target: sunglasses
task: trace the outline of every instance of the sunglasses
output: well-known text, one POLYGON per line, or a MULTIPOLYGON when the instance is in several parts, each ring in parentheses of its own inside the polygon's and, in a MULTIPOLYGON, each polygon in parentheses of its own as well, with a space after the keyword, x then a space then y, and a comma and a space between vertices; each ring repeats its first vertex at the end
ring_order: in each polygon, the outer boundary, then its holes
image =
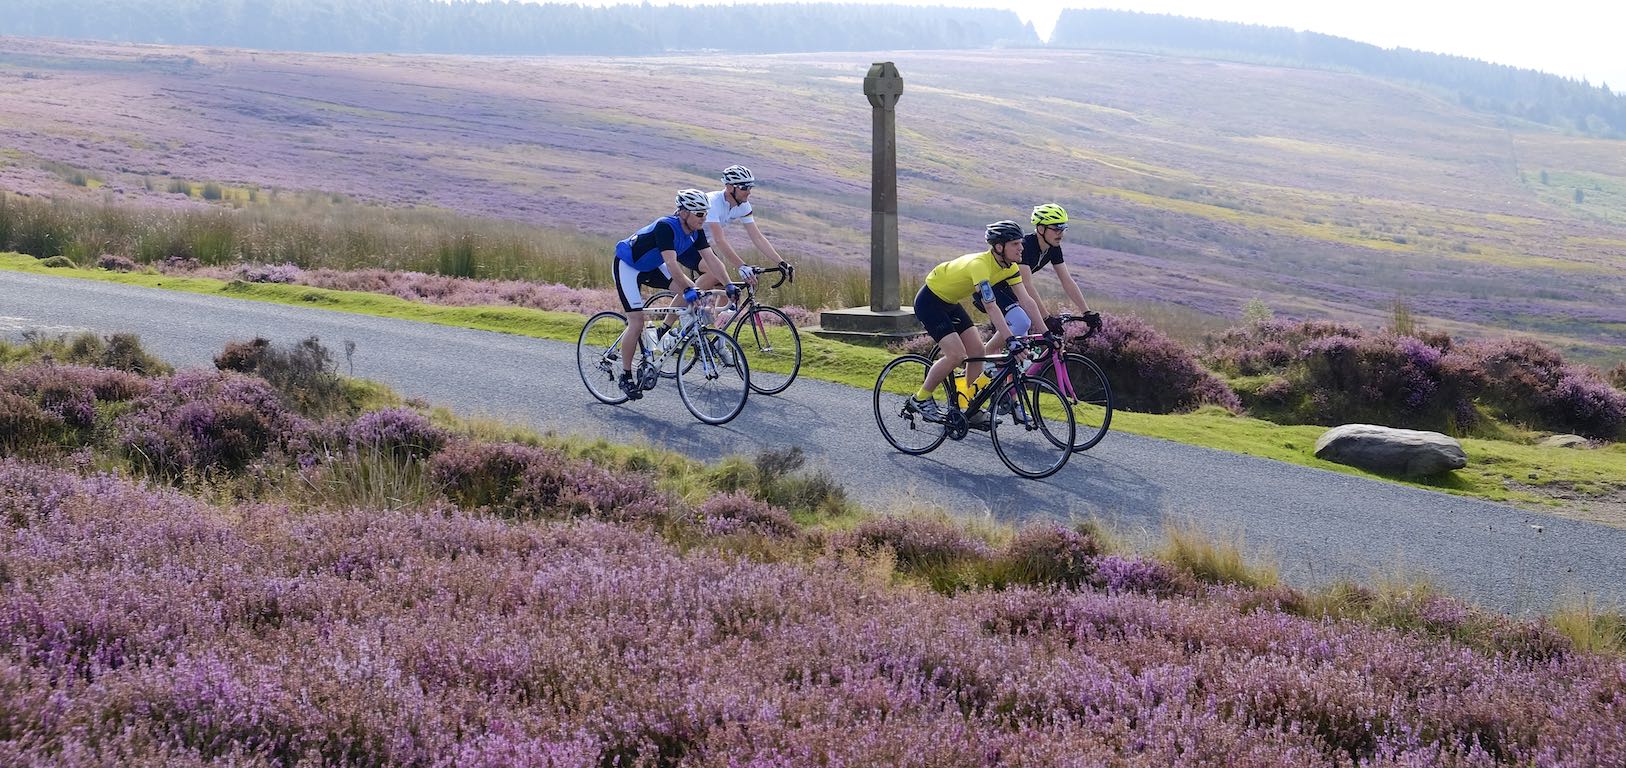
POLYGON ((1065 231, 1069 228, 1067 224, 1054 224, 1050 225, 1045 225, 1049 228, 1059 231, 1065 231))
POLYGON ((740 183, 732 185, 739 190, 748 191, 754 188, 754 183, 740 183))
POLYGON ((704 218, 708 215, 708 211, 686 211, 692 216, 700 218, 704 218))

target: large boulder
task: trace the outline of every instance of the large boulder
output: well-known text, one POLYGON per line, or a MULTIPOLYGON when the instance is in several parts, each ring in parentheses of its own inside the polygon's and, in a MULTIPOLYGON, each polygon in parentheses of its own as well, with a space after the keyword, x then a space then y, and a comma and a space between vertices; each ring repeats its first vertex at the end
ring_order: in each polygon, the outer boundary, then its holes
POLYGON ((1437 432, 1410 430, 1363 424, 1349 424, 1330 429, 1316 441, 1315 457, 1383 474, 1413 477, 1430 475, 1467 466, 1467 456, 1456 439, 1437 432))
POLYGON ((1542 447, 1561 448, 1586 449, 1591 447, 1591 443, 1585 437, 1571 434, 1563 434, 1548 437, 1538 442, 1538 446, 1542 447))

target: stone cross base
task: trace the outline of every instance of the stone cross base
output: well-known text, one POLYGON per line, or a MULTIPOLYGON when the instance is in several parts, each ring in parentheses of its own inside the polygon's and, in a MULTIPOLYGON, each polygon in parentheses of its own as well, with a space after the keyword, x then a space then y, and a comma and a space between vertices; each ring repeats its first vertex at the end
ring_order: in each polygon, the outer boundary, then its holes
POLYGON ((857 343, 882 344, 904 340, 924 334, 924 329, 914 315, 911 307, 906 306, 897 310, 877 312, 867 307, 830 310, 820 312, 820 327, 810 330, 819 336, 857 343))

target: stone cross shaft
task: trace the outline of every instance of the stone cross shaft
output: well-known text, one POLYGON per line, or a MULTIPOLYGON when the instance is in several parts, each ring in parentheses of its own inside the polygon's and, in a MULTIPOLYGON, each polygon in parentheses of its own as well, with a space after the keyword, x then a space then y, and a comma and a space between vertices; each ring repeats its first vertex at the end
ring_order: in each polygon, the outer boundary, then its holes
POLYGON ((871 259, 871 309, 876 312, 896 311, 900 309, 899 247, 898 249, 895 107, 903 91, 903 81, 892 61, 873 63, 864 80, 864 92, 872 106, 873 126, 871 259))

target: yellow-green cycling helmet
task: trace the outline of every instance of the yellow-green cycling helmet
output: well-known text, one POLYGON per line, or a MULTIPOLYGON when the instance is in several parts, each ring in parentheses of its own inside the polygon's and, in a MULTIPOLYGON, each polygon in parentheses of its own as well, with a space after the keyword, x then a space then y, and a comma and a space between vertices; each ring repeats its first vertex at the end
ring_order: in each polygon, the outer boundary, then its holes
POLYGON ((1031 218, 1032 224, 1036 226, 1048 226, 1068 223, 1068 215, 1065 209, 1058 205, 1051 203, 1034 206, 1031 218))

